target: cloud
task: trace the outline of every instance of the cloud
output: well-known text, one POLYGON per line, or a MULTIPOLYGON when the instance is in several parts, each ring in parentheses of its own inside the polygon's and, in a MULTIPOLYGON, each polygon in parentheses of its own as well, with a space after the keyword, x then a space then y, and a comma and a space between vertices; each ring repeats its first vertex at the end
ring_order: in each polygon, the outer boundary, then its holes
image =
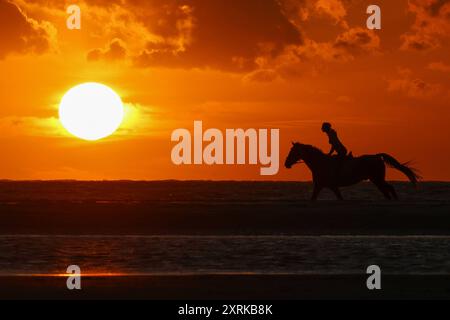
POLYGON ((270 69, 260 69, 252 72, 244 76, 243 81, 246 82, 256 82, 265 83, 272 82, 278 79, 279 79, 279 74, 277 71, 270 69))
POLYGON ((366 29, 359 26, 350 26, 347 20, 348 11, 350 6, 348 1, 336 0, 278 0, 282 11, 286 18, 296 27, 302 38, 302 43, 285 44, 283 50, 275 55, 268 51, 262 51, 255 61, 258 69, 249 71, 244 77, 244 81, 263 82, 273 81, 280 78, 285 79, 296 77, 316 75, 326 69, 328 63, 343 63, 351 61, 361 55, 380 54, 380 38, 375 31, 366 29), (308 23, 312 24, 311 28, 316 29, 318 25, 325 30, 329 30, 331 34, 337 34, 336 38, 326 41, 319 41, 307 32, 305 27, 308 23))
POLYGON ((283 11, 290 21, 292 21, 299 27, 305 22, 317 17, 322 18, 327 18, 336 24, 344 28, 348 28, 348 22, 346 21, 347 11, 343 1, 339 0, 278 0, 278 1, 282 7, 283 11))
POLYGON ((401 48, 405 50, 414 50, 421 51, 440 47, 446 41, 448 41, 450 30, 450 0, 410 0, 408 3, 408 10, 415 15, 415 20, 410 31, 403 35, 402 36, 403 43, 401 48))
POLYGON ((348 24, 345 18, 347 15, 347 11, 342 1, 338 0, 318 0, 315 4, 315 9, 319 14, 323 14, 330 17, 334 20, 336 24, 340 24, 343 28, 348 28, 348 24))
MULTIPOLYGON (((208 68, 225 71, 238 72, 251 71, 256 68, 255 60, 263 51, 270 47, 270 53, 273 57, 282 52, 286 45, 302 44, 302 33, 285 14, 279 0, 208 0, 86 0, 79 0, 78 5, 82 8, 83 18, 83 25, 92 29, 91 36, 100 39, 109 39, 109 45, 92 49, 86 54, 89 60, 110 60, 118 55, 110 53, 113 39, 120 39, 121 43, 114 43, 121 57, 125 48, 131 61, 138 67, 160 67, 189 69, 194 68, 208 68)), ((17 0, 27 7, 27 10, 43 12, 61 19, 60 11, 64 9, 64 4, 56 0, 17 0)))
POLYGON ((380 46, 380 39, 376 32, 359 27, 348 28, 338 35, 334 41, 324 42, 318 42, 312 39, 305 39, 304 45, 286 48, 291 52, 288 56, 293 54, 298 56, 303 60, 309 61, 318 58, 325 61, 351 61, 356 57, 363 54, 374 54, 379 52, 380 46))
MULTIPOLYGON (((306 73, 317 73, 328 62, 347 62, 362 54, 372 54, 378 52, 380 40, 376 32, 356 26, 350 27, 347 18, 349 6, 347 1, 336 0, 178 0, 84 0, 79 2, 82 8, 84 23, 94 30, 92 36, 98 39, 104 39, 106 45, 87 51, 87 60, 92 61, 104 60, 115 61, 127 60, 137 67, 146 68, 157 67, 191 69, 209 69, 244 74, 244 81, 257 82, 269 82, 277 79, 300 76, 306 73), (308 28, 304 28, 305 23, 318 22, 338 36, 331 40, 317 40, 307 32, 308 28)), ((21 0, 48 6, 65 7, 57 0, 21 0)))
POLYGON ((380 38, 376 35, 375 31, 368 30, 360 27, 355 27, 339 35, 333 45, 333 47, 339 50, 342 50, 345 54, 353 56, 358 55, 363 53, 374 52, 378 50, 380 45, 380 38))
POLYGON ((88 61, 109 60, 107 61, 123 60, 127 57, 127 50, 122 40, 116 38, 109 43, 106 48, 100 48, 94 49, 88 52, 87 57, 88 61))
POLYGON ((0 118, 0 134, 3 136, 54 136, 52 137, 64 136, 64 130, 60 123, 58 119, 54 117, 45 118, 35 117, 24 117, 10 116, 0 118))
POLYGON ((412 71, 409 69, 399 69, 397 78, 388 80, 388 92, 397 92, 402 94, 410 98, 417 98, 421 99, 430 98, 437 96, 445 91, 440 84, 429 83, 419 78, 414 77, 412 71))
POLYGON ((274 57, 270 55, 261 55, 255 61, 259 68, 247 74, 244 78, 246 81, 261 82, 266 82, 273 81, 279 78, 288 79, 294 77, 298 77, 305 74, 314 75, 320 72, 324 67, 324 63, 334 62, 339 63, 343 63, 351 61, 360 55, 375 54, 379 53, 380 45, 380 39, 374 31, 368 30, 359 27, 355 27, 347 30, 338 35, 334 41, 324 42, 317 42, 306 37, 302 45, 287 45, 282 52, 274 57))
MULTIPOLYGON (((73 137, 62 125, 58 117, 28 117, 11 116, 0 118, 0 136, 24 136, 39 137, 62 138, 73 137)), ((155 121, 165 121, 164 116, 159 114, 154 107, 145 106, 135 103, 126 102, 124 105, 125 116, 120 128, 114 134, 113 138, 117 140, 124 139, 129 139, 130 137, 147 136, 151 136, 159 133, 160 128, 155 123, 155 121)))
POLYGON ((287 44, 302 44, 301 32, 286 18, 276 0, 217 1, 216 1, 189 0, 184 6, 175 5, 165 9, 172 14, 164 19, 161 26, 164 26, 166 18, 172 21, 169 28, 148 26, 162 38, 160 40, 150 41, 134 61, 140 66, 160 66, 190 68, 211 68, 228 71, 250 71, 256 67, 255 59, 264 51, 268 54, 275 56, 281 52, 287 44))
POLYGON ((16 53, 21 54, 26 54, 30 53, 41 54, 51 49, 54 45, 56 34, 56 30, 50 22, 42 21, 38 21, 27 17, 23 11, 13 3, 5 0, 0 0, 0 37, 1 41, 0 48, 0 59, 5 57, 10 54, 16 53))
POLYGON ((155 108, 141 105, 137 103, 128 102, 124 104, 124 108, 125 112, 124 119, 120 127, 115 135, 118 139, 124 137, 128 138, 131 136, 147 136, 156 134, 158 129, 155 125, 155 120, 157 120, 157 116, 155 108))

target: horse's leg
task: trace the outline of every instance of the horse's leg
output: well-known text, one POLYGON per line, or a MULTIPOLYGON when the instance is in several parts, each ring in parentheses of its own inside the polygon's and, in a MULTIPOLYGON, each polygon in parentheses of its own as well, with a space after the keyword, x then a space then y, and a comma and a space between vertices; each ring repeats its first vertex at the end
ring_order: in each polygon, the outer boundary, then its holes
POLYGON ((394 187, 390 184, 386 182, 385 181, 386 187, 389 191, 393 198, 393 199, 398 200, 398 196, 394 187))
POLYGON ((339 188, 337 187, 333 188, 330 188, 335 194, 339 201, 340 200, 344 200, 341 193, 339 188))
POLYGON ((371 180, 377 187, 382 193, 385 197, 386 199, 391 200, 391 195, 389 191, 389 187, 388 189, 387 184, 385 181, 375 180, 371 180))
POLYGON ((316 201, 319 194, 322 189, 322 187, 316 183, 314 183, 314 187, 313 192, 311 197, 311 201, 316 201))

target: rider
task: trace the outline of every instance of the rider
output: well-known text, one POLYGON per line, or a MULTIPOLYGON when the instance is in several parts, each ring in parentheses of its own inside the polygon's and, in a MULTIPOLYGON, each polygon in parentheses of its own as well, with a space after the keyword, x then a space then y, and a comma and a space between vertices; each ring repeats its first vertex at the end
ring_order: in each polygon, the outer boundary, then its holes
POLYGON ((326 133, 329 139, 329 143, 331 144, 331 149, 329 153, 328 154, 330 157, 336 150, 337 156, 337 157, 342 159, 346 157, 347 155, 347 150, 346 148, 339 139, 336 132, 332 127, 330 123, 326 122, 322 124, 322 131, 326 133))

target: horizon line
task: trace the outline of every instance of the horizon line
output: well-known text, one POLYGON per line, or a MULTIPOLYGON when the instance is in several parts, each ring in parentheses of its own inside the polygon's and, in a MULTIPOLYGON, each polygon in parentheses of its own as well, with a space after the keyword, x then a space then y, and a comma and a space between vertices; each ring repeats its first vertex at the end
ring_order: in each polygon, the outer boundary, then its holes
MULTIPOLYGON (((262 183, 266 182, 291 183, 312 183, 312 180, 239 180, 225 179, 221 180, 219 179, 152 179, 154 180, 146 179, 94 179, 90 180, 86 179, 0 179, 0 182, 258 182, 262 183)), ((432 179, 428 180, 422 180, 418 183, 428 183, 432 182, 437 183, 450 183, 450 180, 435 180, 432 179)), ((411 183, 407 180, 388 180, 391 182, 398 182, 411 183)), ((362 181, 362 183, 368 183, 371 181, 362 181)))

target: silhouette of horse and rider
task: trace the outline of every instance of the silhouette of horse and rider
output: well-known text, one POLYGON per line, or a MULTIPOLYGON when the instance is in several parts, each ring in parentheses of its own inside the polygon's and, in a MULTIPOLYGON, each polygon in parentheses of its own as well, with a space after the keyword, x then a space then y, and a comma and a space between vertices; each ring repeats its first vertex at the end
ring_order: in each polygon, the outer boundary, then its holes
POLYGON ((348 153, 347 149, 339 139, 337 133, 332 127, 331 123, 325 122, 322 126, 322 131, 327 134, 331 148, 328 154, 323 153, 321 150, 313 146, 294 142, 285 162, 285 167, 289 169, 295 164, 303 162, 312 172, 314 188, 311 200, 316 200, 320 192, 323 188, 327 188, 331 189, 339 200, 343 199, 339 188, 341 187, 353 185, 365 180, 369 180, 376 185, 386 199, 399 199, 394 187, 385 180, 386 172, 386 165, 402 172, 415 186, 420 177, 414 168, 410 167, 408 163, 400 163, 393 157, 385 153, 381 153, 373 155, 364 155, 356 157, 348 153))

